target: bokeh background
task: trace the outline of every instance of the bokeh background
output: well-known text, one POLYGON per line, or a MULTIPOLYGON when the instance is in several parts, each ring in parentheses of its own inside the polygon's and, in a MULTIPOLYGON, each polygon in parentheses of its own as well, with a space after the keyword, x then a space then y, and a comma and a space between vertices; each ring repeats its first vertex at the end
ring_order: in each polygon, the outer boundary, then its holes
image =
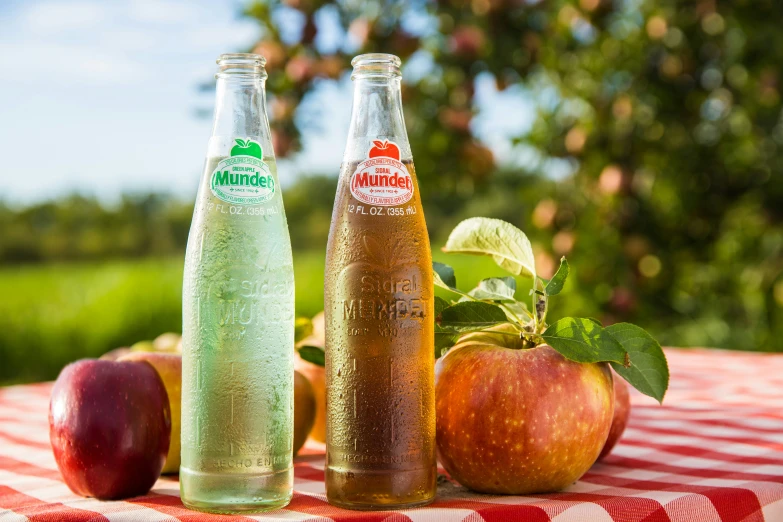
MULTIPOLYGON (((498 217, 516 224, 531 237, 541 275, 550 275, 560 256, 567 255, 573 270, 564 293, 553 301, 551 317, 569 314, 638 323, 668 345, 783 352, 783 112, 781 84, 783 6, 775 0, 493 0, 329 2, 314 0, 232 2, 207 0, 103 2, 97 0, 7 1, 0 3, 0 180, 0 383, 53 379, 65 363, 180 329, 183 254, 211 121, 214 59, 221 52, 254 51, 267 57, 269 109, 296 263, 296 303, 298 315, 312 315, 322 309, 324 252, 338 170, 350 116, 350 58, 362 52, 390 52, 402 57, 404 110, 433 246, 437 249, 460 219, 473 216, 498 217)), ((455 265, 459 286, 469 289, 481 278, 502 274, 489 260, 437 254, 435 259, 455 265)))

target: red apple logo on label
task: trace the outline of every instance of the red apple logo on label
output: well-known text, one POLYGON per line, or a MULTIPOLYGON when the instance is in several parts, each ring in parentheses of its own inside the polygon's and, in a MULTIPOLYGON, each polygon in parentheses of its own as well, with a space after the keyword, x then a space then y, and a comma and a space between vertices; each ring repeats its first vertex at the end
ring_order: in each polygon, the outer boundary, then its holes
POLYGON ((398 146, 394 142, 390 142, 387 140, 379 141, 381 140, 372 140, 373 146, 369 151, 368 156, 369 158, 382 157, 389 157, 400 161, 400 151, 398 146))
POLYGON ((371 140, 374 146, 369 150, 368 159, 358 164, 350 180, 350 191, 356 200, 374 206, 397 206, 409 202, 413 195, 414 187, 413 180, 405 165, 400 161, 400 150, 397 144, 384 140, 371 140))

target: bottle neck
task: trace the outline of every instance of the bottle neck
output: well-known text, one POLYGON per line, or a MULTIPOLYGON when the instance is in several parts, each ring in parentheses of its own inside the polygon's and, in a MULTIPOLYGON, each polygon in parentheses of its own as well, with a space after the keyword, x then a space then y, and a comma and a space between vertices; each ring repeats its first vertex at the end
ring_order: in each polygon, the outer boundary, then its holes
POLYGON ((231 138, 238 137, 266 137, 269 133, 268 121, 266 116, 265 79, 258 75, 244 75, 238 76, 218 77, 216 88, 216 101, 212 136, 231 138))
POLYGON ((353 161, 364 161, 374 140, 386 140, 395 142, 400 147, 401 159, 408 160, 412 158, 403 116, 400 81, 400 77, 376 76, 354 77, 354 89, 352 114, 344 160, 348 162, 353 161))

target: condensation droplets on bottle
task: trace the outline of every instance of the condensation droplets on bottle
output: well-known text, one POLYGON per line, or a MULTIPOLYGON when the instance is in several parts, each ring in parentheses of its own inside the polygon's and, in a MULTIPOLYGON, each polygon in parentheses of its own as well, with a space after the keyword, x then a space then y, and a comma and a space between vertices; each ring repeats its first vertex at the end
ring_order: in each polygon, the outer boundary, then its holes
POLYGON ((368 54, 353 59, 354 98, 351 124, 335 201, 326 257, 325 288, 327 427, 326 490, 329 503, 353 509, 382 509, 411 507, 432 502, 436 491, 433 325, 433 287, 430 246, 401 106, 399 58, 389 54, 368 54))
POLYGON ((254 54, 229 54, 218 58, 217 91, 213 131, 199 188, 187 247, 183 291, 182 460, 180 479, 182 502, 190 508, 219 513, 256 512, 286 506, 292 496, 293 480, 292 453, 293 405, 294 283, 291 246, 265 108, 264 58, 254 54))

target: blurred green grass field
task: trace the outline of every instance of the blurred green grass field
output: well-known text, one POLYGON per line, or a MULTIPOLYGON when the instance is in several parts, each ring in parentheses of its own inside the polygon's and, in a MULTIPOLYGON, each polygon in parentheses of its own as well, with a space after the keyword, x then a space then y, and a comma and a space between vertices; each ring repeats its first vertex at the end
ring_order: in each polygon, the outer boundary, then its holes
MULTIPOLYGON (((115 347, 128 346, 140 340, 151 339, 165 331, 181 331, 181 295, 183 258, 128 260, 92 263, 9 266, 0 270, 0 384, 22 383, 54 379, 65 364, 82 357, 96 357, 115 347)), ((311 316, 323 309, 324 251, 295 252, 296 304, 297 315, 311 316)), ((460 287, 470 289, 482 278, 503 273, 489 258, 436 254, 436 259, 455 266, 460 287)))

